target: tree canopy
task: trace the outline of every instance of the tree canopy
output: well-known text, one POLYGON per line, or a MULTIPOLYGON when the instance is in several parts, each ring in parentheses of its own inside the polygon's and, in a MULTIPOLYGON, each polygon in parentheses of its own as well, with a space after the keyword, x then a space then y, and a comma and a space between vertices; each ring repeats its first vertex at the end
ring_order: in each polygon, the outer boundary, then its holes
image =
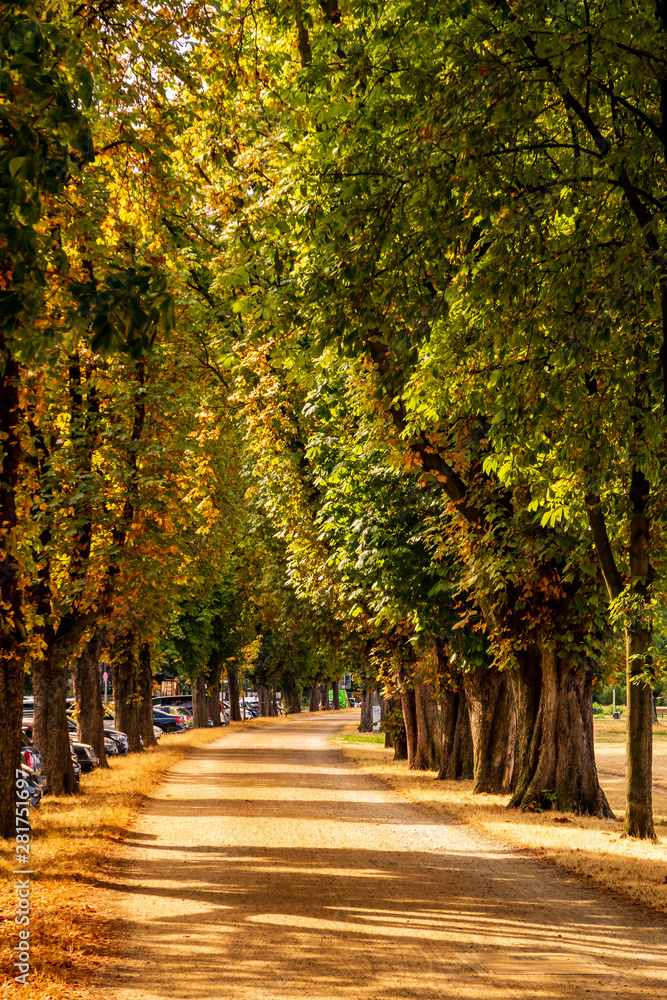
MULTIPOLYGON (((26 668, 59 705, 35 724, 43 741, 62 715, 69 664, 95 636, 128 671, 128 650, 145 648, 189 680, 235 670, 252 646, 251 675, 268 700, 278 686, 296 711, 303 691, 354 672, 363 686, 401 703, 411 764, 442 768, 455 696, 473 735, 476 790, 485 790, 483 760, 496 754, 495 781, 521 809, 536 802, 603 816, 610 813, 597 779, 592 743, 592 688, 615 671, 619 636, 626 646, 628 718, 628 834, 651 838, 651 691, 662 675, 665 590, 665 433, 667 409, 667 267, 665 259, 666 7, 660 2, 456 2, 445 7, 400 0, 270 4, 259 11, 234 3, 72 5, 45 0, 0 10, 0 187, 3 210, 0 312, 2 464, 1 703, 13 734, 0 754, 8 775, 17 752, 20 695, 26 668)), ((129 685, 127 706, 143 697, 129 685)), ((5 830, 9 791, 0 802, 5 830)))

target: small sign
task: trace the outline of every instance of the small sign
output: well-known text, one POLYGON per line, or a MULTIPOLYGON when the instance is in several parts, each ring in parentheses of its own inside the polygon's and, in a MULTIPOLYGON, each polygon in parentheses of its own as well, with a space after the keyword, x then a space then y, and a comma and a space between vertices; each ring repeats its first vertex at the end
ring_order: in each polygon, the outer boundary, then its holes
POLYGON ((108 679, 108 673, 106 672, 104 672, 102 676, 103 680, 106 682, 108 679))

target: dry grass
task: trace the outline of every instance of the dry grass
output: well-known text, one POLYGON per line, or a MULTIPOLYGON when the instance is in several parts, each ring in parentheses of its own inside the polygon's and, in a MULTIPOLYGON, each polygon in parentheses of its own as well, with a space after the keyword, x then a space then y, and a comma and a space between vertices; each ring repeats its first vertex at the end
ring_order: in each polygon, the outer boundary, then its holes
POLYGON ((196 730, 162 737, 159 745, 140 755, 111 759, 110 770, 101 770, 82 776, 80 793, 71 797, 47 797, 37 810, 31 810, 31 844, 30 867, 36 872, 31 877, 31 906, 30 929, 31 961, 30 986, 18 986, 13 980, 12 961, 6 957, 17 942, 17 929, 13 920, 16 908, 14 843, 0 851, 0 940, 3 952, 1 997, 16 996, 18 989, 23 1000, 78 1000, 90 994, 91 973, 110 952, 114 936, 111 921, 89 901, 98 882, 98 873, 128 829, 141 802, 170 767, 180 760, 189 748, 204 745, 240 729, 284 722, 287 717, 234 723, 223 729, 196 730))
POLYGON ((622 837, 622 824, 624 805, 624 755, 625 721, 596 721, 596 754, 601 782, 617 820, 600 820, 556 812, 532 813, 506 809, 507 796, 473 795, 471 781, 436 781, 432 772, 410 772, 405 762, 392 763, 393 752, 371 737, 363 743, 346 741, 345 736, 355 732, 355 725, 349 725, 339 739, 346 755, 366 773, 377 776, 406 798, 441 813, 450 815, 516 847, 527 849, 543 860, 547 860, 624 896, 667 915, 667 726, 656 726, 654 749, 654 812, 658 842, 654 844, 622 837))

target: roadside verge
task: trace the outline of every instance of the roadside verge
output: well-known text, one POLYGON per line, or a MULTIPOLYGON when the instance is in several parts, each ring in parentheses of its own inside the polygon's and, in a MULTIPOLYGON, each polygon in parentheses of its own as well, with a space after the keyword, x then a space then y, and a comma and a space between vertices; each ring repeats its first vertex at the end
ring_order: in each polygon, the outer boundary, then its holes
MULTIPOLYGON (((656 844, 624 837, 622 831, 623 793, 623 755, 605 757, 605 768, 600 770, 601 783, 618 820, 601 820, 556 812, 532 813, 506 809, 509 796, 472 795, 472 781, 437 781, 433 772, 409 771, 406 762, 393 762, 393 750, 384 748, 384 736, 358 734, 356 724, 349 724, 332 740, 341 747, 346 757, 364 772, 383 781, 408 800, 471 825, 516 848, 526 849, 539 859, 549 861, 614 893, 667 915, 667 789, 659 785, 654 795, 654 813, 658 840, 656 844)), ((656 747, 654 769, 658 781, 667 770, 667 741, 660 740, 656 747)))
POLYGON ((30 904, 30 985, 20 987, 14 982, 11 955, 19 935, 14 919, 16 907, 15 875, 16 861, 13 841, 0 847, 0 940, 3 957, 0 982, 1 997, 15 996, 19 987, 26 1000, 74 1000, 92 995, 88 987, 98 966, 111 951, 115 931, 109 918, 91 900, 101 870, 127 832, 141 804, 167 772, 193 748, 202 747, 229 734, 270 724, 285 724, 290 717, 260 718, 221 727, 163 736, 158 746, 140 754, 110 758, 110 767, 82 776, 80 792, 76 796, 48 797, 30 815, 30 866, 33 871, 30 904))

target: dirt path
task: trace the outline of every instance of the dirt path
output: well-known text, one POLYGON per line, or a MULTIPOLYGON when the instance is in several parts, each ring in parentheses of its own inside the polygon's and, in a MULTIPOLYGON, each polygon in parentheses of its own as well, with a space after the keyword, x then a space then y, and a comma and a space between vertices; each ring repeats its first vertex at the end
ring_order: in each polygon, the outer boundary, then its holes
POLYGON ((121 956, 100 985, 105 1000, 402 1000, 475 1000, 483 998, 667 998, 667 934, 662 920, 492 842, 462 824, 450 823, 404 801, 387 787, 355 770, 327 740, 352 713, 297 716, 286 723, 226 736, 180 762, 142 811, 114 870, 113 906, 121 923, 121 956))

